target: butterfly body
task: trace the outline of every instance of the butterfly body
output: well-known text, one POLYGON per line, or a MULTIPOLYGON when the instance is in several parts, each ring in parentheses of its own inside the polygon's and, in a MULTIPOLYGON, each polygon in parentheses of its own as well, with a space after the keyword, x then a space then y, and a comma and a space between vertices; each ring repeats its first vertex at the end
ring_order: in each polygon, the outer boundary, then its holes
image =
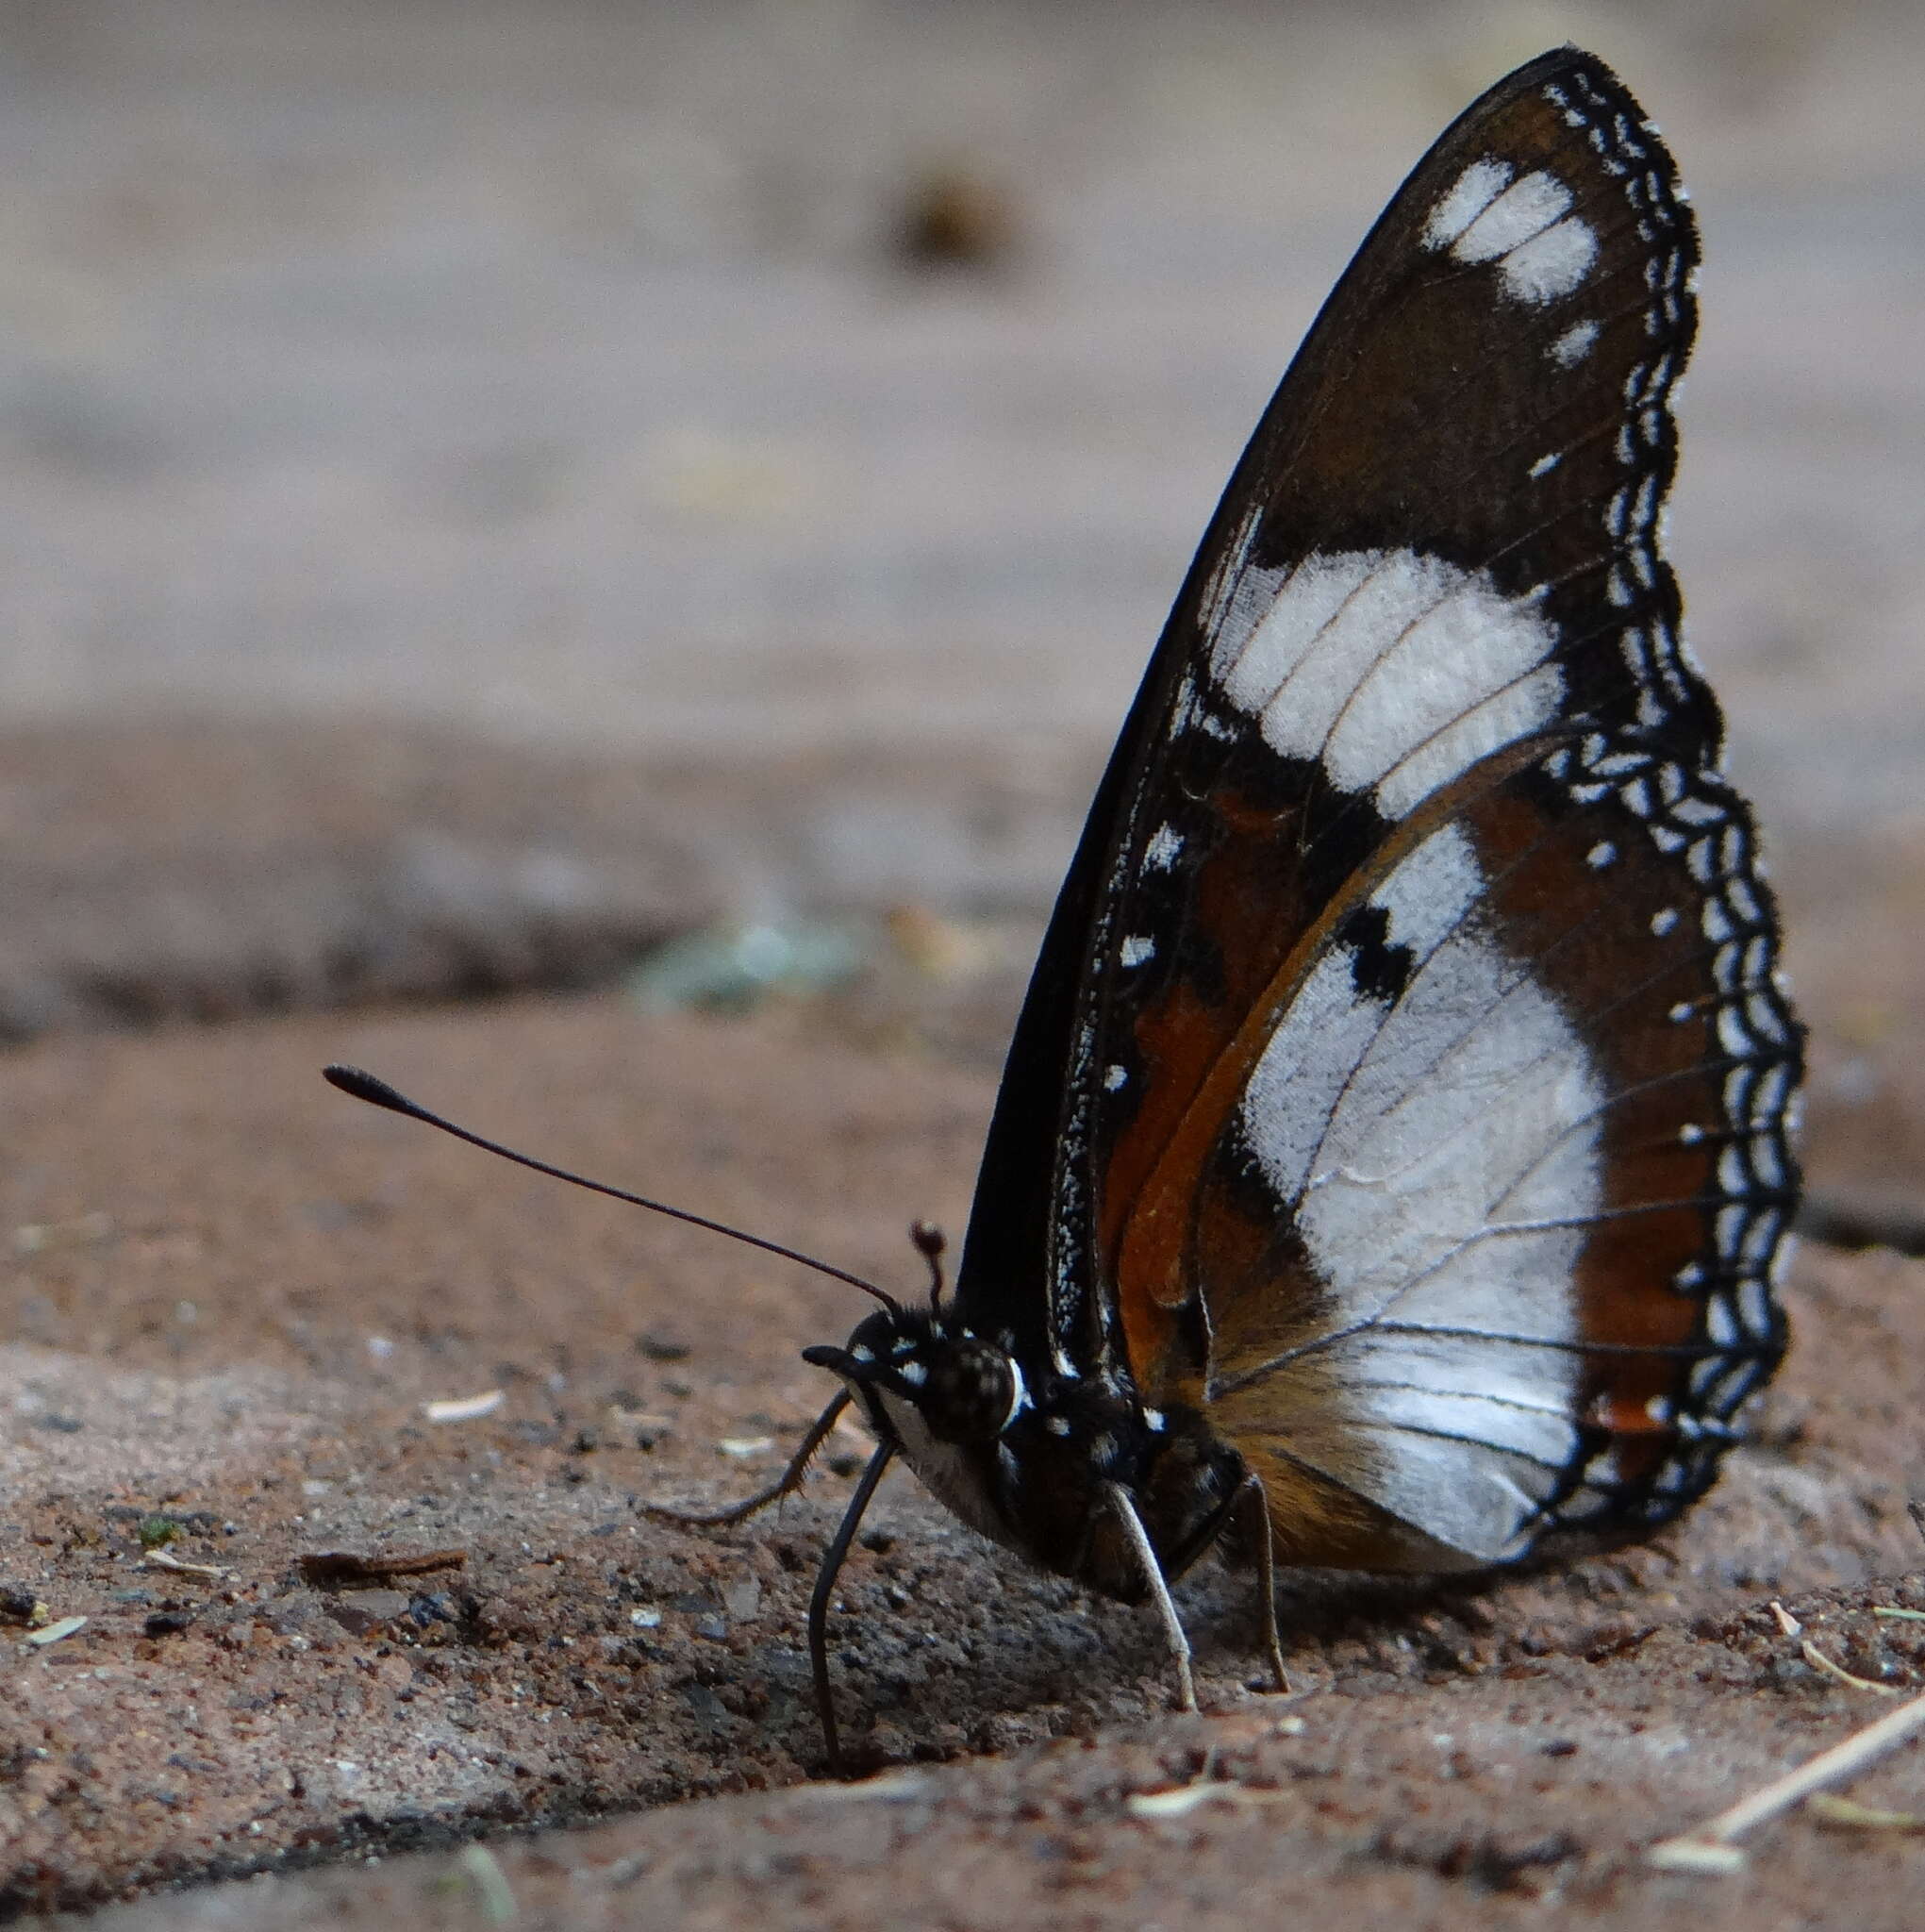
POLYGON ((1151 1585, 1107 1511, 1106 1499, 1120 1490, 1131 1498, 1166 1577, 1179 1575, 1214 1541, 1249 1475, 1241 1457, 1187 1404, 1158 1409, 1114 1378, 1066 1376, 1044 1365, 1032 1379, 1002 1345, 977 1338, 938 1309, 882 1312, 865 1319, 843 1349, 811 1348, 804 1357, 842 1376, 873 1436, 910 1465, 930 1492, 972 1528, 1036 1563, 1124 1602, 1142 1602, 1151 1585))

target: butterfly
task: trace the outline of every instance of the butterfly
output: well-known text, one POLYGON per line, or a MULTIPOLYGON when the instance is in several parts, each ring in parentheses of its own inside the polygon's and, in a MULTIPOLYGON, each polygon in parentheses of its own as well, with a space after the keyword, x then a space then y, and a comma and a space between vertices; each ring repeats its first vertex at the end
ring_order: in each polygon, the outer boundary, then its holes
POLYGON ((886 1295, 843 1344, 803 1351, 842 1384, 778 1481, 740 1505, 683 1520, 735 1522, 792 1490, 848 1408, 877 1443, 820 1571, 808 1628, 826 1740, 838 1756, 824 1631, 834 1580, 879 1480, 899 1457, 964 1522, 1038 1566, 1160 1615, 1185 1706, 1196 1695, 1172 1582, 1219 1545, 1253 1566, 1267 1652, 1281 1684, 1275 1564, 1436 1574, 1505 1564, 1561 1537, 1632 1537, 1668 1522, 1713 1483, 1743 1404, 1774 1371, 1787 1340, 1774 1284, 1799 1185, 1789 1141, 1802 1056, 1748 808, 1722 776, 1720 712, 1680 641, 1681 597, 1658 543, 1678 447, 1670 404, 1695 332, 1696 233, 1670 157, 1623 84, 1594 56, 1565 47, 1522 66, 1474 102, 1416 166, 1341 277, 1264 415, 1203 539, 1107 767, 1048 929, 1006 1062, 954 1287, 945 1291, 934 1231, 918 1233, 934 1278, 925 1307, 886 1295))

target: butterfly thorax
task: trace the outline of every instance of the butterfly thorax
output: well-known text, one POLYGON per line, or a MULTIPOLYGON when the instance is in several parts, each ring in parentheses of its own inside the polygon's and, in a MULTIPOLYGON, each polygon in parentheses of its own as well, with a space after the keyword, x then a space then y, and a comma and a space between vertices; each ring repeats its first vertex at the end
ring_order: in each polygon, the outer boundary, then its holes
POLYGON ((1143 1576, 1104 1501, 1119 1488, 1130 1494, 1167 1575, 1179 1575, 1216 1537, 1246 1472, 1241 1457, 1187 1407, 1151 1409, 1130 1390, 1099 1376, 1080 1377, 1025 1368, 1014 1356, 938 1311, 903 1309, 871 1315, 856 1328, 845 1348, 811 1347, 804 1358, 842 1377, 877 1441, 894 1447, 935 1496, 971 1527, 1036 1562, 1127 1602, 1143 1598, 1143 1576))

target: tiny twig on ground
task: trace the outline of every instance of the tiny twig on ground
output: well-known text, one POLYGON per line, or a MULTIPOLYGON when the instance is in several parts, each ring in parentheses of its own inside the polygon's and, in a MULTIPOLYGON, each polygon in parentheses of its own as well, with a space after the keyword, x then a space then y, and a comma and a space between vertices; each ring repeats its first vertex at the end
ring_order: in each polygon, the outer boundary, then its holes
POLYGON ((396 1576, 408 1576, 465 1566, 468 1551, 458 1548, 441 1548, 416 1552, 363 1553, 340 1551, 305 1552, 295 1559, 305 1582, 318 1586, 336 1586, 381 1582, 396 1576))
POLYGON ((1824 1823, 1861 1830, 1906 1832, 1925 1831, 1925 1816, 1863 1806, 1853 1801, 1827 1793, 1816 1793, 1807 1802, 1807 1807, 1824 1823))
POLYGON ((1735 1869, 1735 1862, 1719 1855, 1731 1853, 1732 1841, 1757 1825, 1786 1811, 1814 1793, 1860 1772, 1916 1735, 1925 1732, 1925 1696, 1920 1694, 1689 1832, 1651 1846, 1647 1854, 1648 1862, 1671 1869, 1735 1869))
POLYGON ((1865 1678, 1849 1671, 1818 1650, 1807 1638, 1801 1642, 1801 1651, 1806 1661, 1822 1673, 1850 1688, 1887 1697, 1904 1694, 1900 1689, 1865 1678))
POLYGON ((163 1549, 155 1549, 147 1553, 143 1558, 141 1567, 167 1571, 178 1574, 189 1575, 207 1580, 218 1580, 230 1574, 224 1566, 194 1562, 175 1557, 163 1549))

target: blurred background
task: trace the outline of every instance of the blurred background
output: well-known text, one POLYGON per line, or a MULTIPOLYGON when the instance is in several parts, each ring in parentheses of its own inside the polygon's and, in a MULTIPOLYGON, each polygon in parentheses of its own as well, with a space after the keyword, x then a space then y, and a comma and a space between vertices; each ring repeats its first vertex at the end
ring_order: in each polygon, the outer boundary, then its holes
POLYGON ((1793 958, 1820 1024, 1815 1102, 1859 1184, 1910 1199, 1915 918, 1925 889, 1925 10, 1903 4, 1299 5, 812 0, 621 6, 609 0, 16 0, 0 12, 0 1028, 7 1036, 602 981, 639 961, 653 1000, 738 997, 760 979, 858 984, 889 1027, 991 1063, 1090 783, 1226 474, 1316 307, 1401 176, 1450 117, 1515 61, 1572 38, 1614 62, 1665 128, 1696 192, 1708 262, 1671 535, 1697 648, 1728 705, 1734 771, 1759 800, 1794 917, 1793 958))

